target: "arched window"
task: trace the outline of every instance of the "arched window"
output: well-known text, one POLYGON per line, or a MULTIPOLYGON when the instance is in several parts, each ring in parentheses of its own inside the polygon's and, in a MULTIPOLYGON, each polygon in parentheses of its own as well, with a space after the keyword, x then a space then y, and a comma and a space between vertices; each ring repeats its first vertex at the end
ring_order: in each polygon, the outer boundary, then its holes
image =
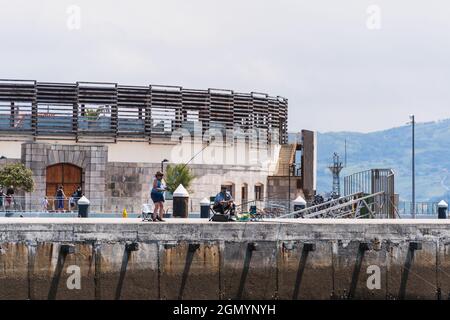
POLYGON ((248 196, 248 185, 247 183, 243 183, 241 186, 241 199, 242 209, 246 211, 247 210, 248 196))
POLYGON ((255 200, 259 201, 263 200, 264 196, 264 185, 261 183, 257 183, 254 188, 255 196, 255 200))

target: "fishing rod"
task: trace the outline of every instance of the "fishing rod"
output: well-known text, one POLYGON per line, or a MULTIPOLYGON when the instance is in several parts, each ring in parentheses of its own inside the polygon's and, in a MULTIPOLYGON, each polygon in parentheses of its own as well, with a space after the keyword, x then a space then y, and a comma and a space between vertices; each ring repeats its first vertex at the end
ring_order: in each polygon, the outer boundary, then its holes
MULTIPOLYGON (((186 162, 176 174, 178 176, 190 162, 194 159, 201 153, 210 145, 211 141, 209 140, 208 140, 205 146, 188 161, 186 162)), ((211 140, 214 140, 214 137, 212 137, 211 140)))
POLYGON ((194 159, 201 153, 209 146, 211 142, 208 140, 206 144, 206 146, 205 146, 196 154, 187 162, 186 162, 180 170, 181 173, 185 167, 194 159))

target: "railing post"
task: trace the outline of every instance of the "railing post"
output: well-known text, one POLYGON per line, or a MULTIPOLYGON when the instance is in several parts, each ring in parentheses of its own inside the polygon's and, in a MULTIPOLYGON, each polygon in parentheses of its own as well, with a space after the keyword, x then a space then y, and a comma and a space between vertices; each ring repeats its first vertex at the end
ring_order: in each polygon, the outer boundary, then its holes
POLYGON ((83 117, 85 114, 84 104, 80 105, 79 92, 79 84, 80 83, 76 82, 76 106, 76 110, 75 110, 77 117, 76 115, 75 132, 75 136, 76 142, 78 142, 79 126, 79 116, 78 114, 83 117), (79 107, 79 111, 78 109, 79 107))
POLYGON ((152 104, 152 87, 153 86, 149 85, 146 99, 145 110, 145 126, 144 130, 147 137, 149 143, 151 143, 152 137, 152 120, 151 118, 152 112, 151 108, 152 104))
POLYGON ((114 136, 114 141, 117 141, 119 125, 118 127, 118 87, 117 82, 114 87, 114 101, 111 105, 111 128, 113 132, 114 136))
POLYGON ((31 110, 31 125, 32 133, 34 137, 34 139, 36 139, 38 132, 38 115, 37 95, 37 86, 35 81, 34 88, 35 88, 33 100, 31 110))

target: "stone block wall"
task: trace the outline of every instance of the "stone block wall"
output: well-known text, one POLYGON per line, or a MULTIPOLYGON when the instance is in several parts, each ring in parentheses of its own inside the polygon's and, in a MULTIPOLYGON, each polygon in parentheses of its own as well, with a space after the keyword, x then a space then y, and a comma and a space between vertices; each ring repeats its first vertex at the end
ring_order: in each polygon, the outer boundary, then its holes
POLYGON ((129 212, 139 213, 143 203, 149 203, 150 197, 151 184, 155 173, 160 169, 160 164, 120 162, 108 162, 105 178, 105 205, 104 210, 108 212, 121 213, 124 208, 129 212))
MULTIPOLYGON (((105 184, 106 211, 112 210, 113 212, 118 213, 122 211, 124 207, 130 212, 140 212, 142 203, 151 202, 150 197, 151 186, 153 179, 155 173, 161 170, 161 163, 140 163, 118 162, 111 162, 107 164, 105 184)), ((200 210, 199 203, 203 198, 213 196, 220 191, 220 185, 233 183, 235 192, 234 197, 237 203, 241 203, 242 199, 241 188, 243 184, 248 184, 248 194, 247 199, 254 200, 254 185, 258 183, 266 184, 267 178, 267 173, 263 172, 258 168, 221 165, 200 165, 194 164, 189 166, 196 177, 190 189, 190 210, 196 212, 200 210)), ((166 204, 170 208, 170 201, 166 204)))
MULTIPOLYGON (((272 199, 286 200, 289 199, 289 177, 284 177, 272 176, 268 178, 268 188, 267 193, 269 198, 272 199)), ((293 200, 299 196, 306 197, 303 193, 302 189, 296 187, 301 183, 301 177, 291 177, 290 186, 290 199, 293 200)), ((307 196, 307 200, 311 200, 312 196, 308 197, 307 196)))

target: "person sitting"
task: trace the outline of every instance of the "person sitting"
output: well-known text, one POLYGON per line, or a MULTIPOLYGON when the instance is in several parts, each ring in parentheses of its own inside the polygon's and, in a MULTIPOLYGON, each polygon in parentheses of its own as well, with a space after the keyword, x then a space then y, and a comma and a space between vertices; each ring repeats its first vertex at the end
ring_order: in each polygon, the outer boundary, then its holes
POLYGON ((74 191, 69 199, 70 211, 74 211, 76 207, 77 201, 80 199, 77 199, 77 193, 78 192, 74 191))
POLYGON ((226 211, 230 211, 230 215, 234 215, 235 204, 231 195, 230 192, 228 192, 226 187, 222 186, 220 191, 216 196, 214 201, 213 210, 218 213, 224 215, 226 211))

